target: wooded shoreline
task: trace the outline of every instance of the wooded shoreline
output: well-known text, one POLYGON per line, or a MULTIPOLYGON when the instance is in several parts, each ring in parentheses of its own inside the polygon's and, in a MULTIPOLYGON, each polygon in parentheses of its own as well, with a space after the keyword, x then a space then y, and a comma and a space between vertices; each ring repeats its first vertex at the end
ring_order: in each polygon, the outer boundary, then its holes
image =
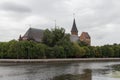
POLYGON ((0 63, 43 63, 56 62, 107 62, 105 61, 109 62, 113 62, 118 61, 116 62, 120 61, 120 58, 69 58, 67 59, 0 59, 0 63))

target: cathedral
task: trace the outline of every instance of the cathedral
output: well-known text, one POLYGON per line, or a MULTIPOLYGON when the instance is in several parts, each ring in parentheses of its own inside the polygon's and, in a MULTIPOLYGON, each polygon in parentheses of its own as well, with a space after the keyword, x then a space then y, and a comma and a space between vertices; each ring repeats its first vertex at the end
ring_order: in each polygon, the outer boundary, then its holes
POLYGON ((73 25, 71 30, 71 34, 70 39, 72 42, 80 41, 85 43, 90 46, 91 44, 91 38, 89 34, 87 33, 89 32, 82 32, 80 36, 78 35, 78 31, 75 20, 74 18, 73 25))
MULTIPOLYGON (((85 43, 90 46, 91 44, 91 40, 90 35, 86 32, 82 32, 80 36, 78 35, 78 31, 75 20, 74 18, 73 22, 73 26, 72 26, 70 38, 71 42, 74 42, 81 41, 85 43)), ((42 42, 42 41, 44 30, 40 29, 30 28, 28 30, 24 35, 25 36, 21 36, 20 34, 19 41, 26 40, 32 40, 36 42, 42 42)))

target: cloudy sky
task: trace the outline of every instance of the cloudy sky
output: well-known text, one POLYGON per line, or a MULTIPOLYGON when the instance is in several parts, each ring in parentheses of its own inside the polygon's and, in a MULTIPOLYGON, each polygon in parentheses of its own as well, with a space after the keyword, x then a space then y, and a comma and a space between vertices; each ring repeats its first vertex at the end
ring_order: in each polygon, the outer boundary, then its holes
POLYGON ((50 28, 54 28, 55 26, 55 19, 56 21, 57 26, 65 28, 67 33, 71 33, 70 32, 73 22, 73 13, 75 13, 75 15, 77 27, 79 31, 79 35, 84 31, 89 33, 91 37, 92 41, 92 45, 102 45, 107 44, 120 43, 120 0, 0 0, 0 41, 8 41, 14 39, 18 39, 19 35, 24 35, 24 34, 29 28, 30 27, 42 29, 50 28))

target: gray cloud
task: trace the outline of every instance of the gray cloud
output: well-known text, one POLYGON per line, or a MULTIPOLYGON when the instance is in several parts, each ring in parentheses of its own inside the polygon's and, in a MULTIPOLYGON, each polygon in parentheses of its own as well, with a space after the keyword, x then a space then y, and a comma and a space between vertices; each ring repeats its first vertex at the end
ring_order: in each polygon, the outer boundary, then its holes
POLYGON ((2 3, 0 7, 2 7, 0 9, 6 11, 14 12, 19 13, 27 13, 31 12, 31 9, 23 5, 16 3, 9 2, 6 2, 2 3))
POLYGON ((0 16, 3 16, 1 17, 8 18, 11 22, 11 20, 15 21, 19 21, 23 20, 28 17, 29 17, 32 12, 32 10, 28 7, 27 6, 20 3, 12 2, 1 2, 0 5, 0 16))

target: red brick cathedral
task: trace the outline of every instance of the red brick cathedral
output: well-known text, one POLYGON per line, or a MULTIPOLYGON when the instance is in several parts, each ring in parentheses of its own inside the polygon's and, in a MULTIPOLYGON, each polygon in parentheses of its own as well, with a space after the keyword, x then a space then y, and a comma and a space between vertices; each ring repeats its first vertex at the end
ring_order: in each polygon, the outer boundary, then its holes
POLYGON ((74 18, 73 25, 71 30, 71 34, 70 38, 72 42, 80 41, 85 43, 90 46, 91 44, 91 39, 90 35, 86 32, 82 32, 80 36, 78 36, 78 29, 77 29, 75 20, 74 18))
MULTIPOLYGON (((44 30, 32 28, 27 29, 29 30, 23 35, 25 36, 21 36, 20 34, 19 41, 24 40, 32 40, 36 42, 42 42, 42 41, 44 30)), ((91 45, 91 39, 88 33, 86 32, 82 32, 82 33, 79 37, 78 34, 78 29, 77 29, 75 20, 74 18, 73 25, 71 31, 71 32, 70 40, 73 42, 81 41, 86 43, 87 45, 91 45)))

